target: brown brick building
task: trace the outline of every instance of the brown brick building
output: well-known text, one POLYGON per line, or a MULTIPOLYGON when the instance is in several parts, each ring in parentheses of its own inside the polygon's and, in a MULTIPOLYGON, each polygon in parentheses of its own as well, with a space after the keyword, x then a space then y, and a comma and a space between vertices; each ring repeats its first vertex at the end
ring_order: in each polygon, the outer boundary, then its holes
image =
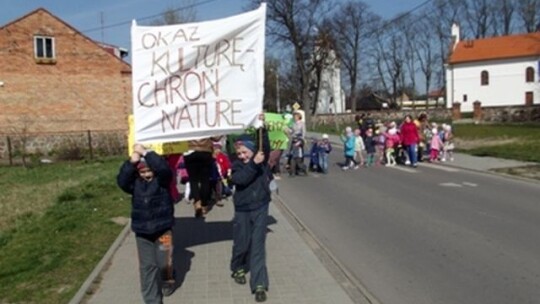
POLYGON ((127 117, 131 110, 131 66, 111 51, 110 46, 98 44, 46 10, 41 8, 0 27, 0 134, 33 133, 50 133, 93 130, 128 130, 127 117))

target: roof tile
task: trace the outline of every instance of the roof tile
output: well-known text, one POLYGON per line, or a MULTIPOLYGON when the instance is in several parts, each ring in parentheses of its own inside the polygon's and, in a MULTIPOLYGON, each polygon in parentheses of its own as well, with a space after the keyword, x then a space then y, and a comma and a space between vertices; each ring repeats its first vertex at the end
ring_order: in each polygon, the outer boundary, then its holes
POLYGON ((450 64, 490 60, 494 60, 515 58, 536 56, 540 56, 540 31, 534 33, 505 36, 482 39, 474 40, 464 40, 459 42, 449 59, 450 64))

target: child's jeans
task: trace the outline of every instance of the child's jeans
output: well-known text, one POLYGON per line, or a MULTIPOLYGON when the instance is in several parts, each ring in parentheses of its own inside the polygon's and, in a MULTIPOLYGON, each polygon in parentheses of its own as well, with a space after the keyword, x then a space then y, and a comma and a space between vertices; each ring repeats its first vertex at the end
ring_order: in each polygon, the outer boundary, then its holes
POLYGON ((367 155, 366 166, 372 166, 374 164, 375 154, 376 153, 368 153, 367 155))
POLYGON ((325 152, 319 152, 318 157, 319 167, 322 171, 322 172, 326 174, 328 171, 328 154, 325 152))

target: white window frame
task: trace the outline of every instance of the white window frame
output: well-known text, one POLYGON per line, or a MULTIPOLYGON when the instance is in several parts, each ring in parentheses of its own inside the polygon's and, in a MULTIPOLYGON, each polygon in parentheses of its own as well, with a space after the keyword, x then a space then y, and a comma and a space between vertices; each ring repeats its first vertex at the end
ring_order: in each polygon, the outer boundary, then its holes
POLYGON ((37 59, 45 59, 52 60, 56 59, 55 45, 55 41, 54 37, 47 36, 43 36, 37 35, 39 36, 34 36, 34 57, 37 59), (47 54, 46 41, 50 39, 52 48, 51 50, 52 54, 47 54), (43 56, 39 57, 38 54, 38 43, 40 43, 40 40, 42 45, 43 51, 43 56))

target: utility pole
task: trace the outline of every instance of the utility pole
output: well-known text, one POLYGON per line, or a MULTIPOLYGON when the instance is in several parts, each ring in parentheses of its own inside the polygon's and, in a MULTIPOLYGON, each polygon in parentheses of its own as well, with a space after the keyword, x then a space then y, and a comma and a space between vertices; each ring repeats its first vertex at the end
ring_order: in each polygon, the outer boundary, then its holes
POLYGON ((275 73, 276 79, 276 96, 277 108, 277 112, 280 113, 281 111, 280 102, 280 98, 279 81, 279 75, 276 67, 276 75, 275 73))
POLYGON ((101 35, 101 42, 104 43, 104 13, 102 10, 100 13, 101 35))

